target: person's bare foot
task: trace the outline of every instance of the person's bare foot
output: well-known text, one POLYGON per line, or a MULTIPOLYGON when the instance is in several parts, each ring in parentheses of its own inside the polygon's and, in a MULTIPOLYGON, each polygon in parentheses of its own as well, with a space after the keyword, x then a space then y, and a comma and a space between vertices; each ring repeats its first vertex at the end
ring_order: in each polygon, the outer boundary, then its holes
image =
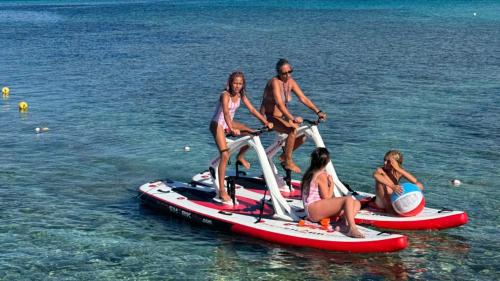
POLYGON ((227 202, 225 201, 230 201, 232 200, 230 196, 226 193, 222 194, 222 192, 219 197, 222 201, 227 202))
POLYGON ((283 163, 283 167, 286 169, 288 169, 295 173, 301 173, 301 169, 292 161, 287 162, 289 163, 283 163))
POLYGON ((355 227, 351 228, 350 228, 346 235, 353 238, 364 238, 364 235, 355 227))
POLYGON ((240 158, 237 158, 237 161, 244 167, 246 168, 244 169, 250 169, 251 165, 249 162, 242 157, 238 157, 240 158))

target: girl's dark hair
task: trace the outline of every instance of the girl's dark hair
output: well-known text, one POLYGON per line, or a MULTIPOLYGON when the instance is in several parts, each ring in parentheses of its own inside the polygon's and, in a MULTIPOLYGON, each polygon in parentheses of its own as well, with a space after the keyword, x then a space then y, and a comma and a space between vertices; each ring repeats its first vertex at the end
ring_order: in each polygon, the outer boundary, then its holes
POLYGON ((224 89, 230 93, 230 94, 234 94, 234 90, 232 84, 232 83, 236 77, 241 77, 243 81, 243 85, 240 93, 243 97, 246 93, 246 81, 243 72, 239 71, 234 71, 236 72, 231 73, 227 81, 226 88, 224 89))
POLYGON ((329 152, 326 148, 320 147, 314 150, 311 154, 311 162, 309 167, 305 173, 302 179, 301 185, 302 193, 303 198, 309 194, 310 183, 315 172, 316 172, 324 168, 328 164, 330 160, 329 152))
POLYGON ((280 58, 276 64, 276 71, 279 75, 281 67, 286 64, 289 64, 288 60, 284 58, 280 58))

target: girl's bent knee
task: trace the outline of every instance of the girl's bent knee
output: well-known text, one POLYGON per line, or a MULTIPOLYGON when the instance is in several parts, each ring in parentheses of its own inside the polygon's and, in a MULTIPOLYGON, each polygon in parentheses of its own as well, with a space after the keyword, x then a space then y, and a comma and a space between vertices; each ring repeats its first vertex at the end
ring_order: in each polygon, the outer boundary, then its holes
POLYGON ((356 200, 352 198, 354 197, 350 196, 346 196, 345 199, 346 201, 345 202, 349 204, 354 204, 356 200))

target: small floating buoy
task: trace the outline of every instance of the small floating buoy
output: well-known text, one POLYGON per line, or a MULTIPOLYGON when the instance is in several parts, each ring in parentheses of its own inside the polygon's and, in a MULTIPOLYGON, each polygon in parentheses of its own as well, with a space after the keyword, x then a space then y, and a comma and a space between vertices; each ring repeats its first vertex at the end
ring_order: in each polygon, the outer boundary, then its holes
POLYGON ((19 106, 19 111, 23 111, 21 112, 27 111, 28 107, 28 103, 24 101, 21 101, 18 106, 19 106))
POLYGON ((450 179, 450 183, 454 186, 457 187, 461 185, 462 183, 460 180, 456 179, 452 179, 451 181, 450 179))
POLYGON ((474 11, 473 16, 476 16, 478 14, 475 12, 474 11))
POLYGON ((10 89, 8 87, 4 87, 3 86, 2 91, 3 96, 8 96, 10 92, 10 89))
POLYGON ((35 129, 36 133, 40 133, 49 131, 49 128, 47 127, 36 127, 35 129))
POLYGON ((185 152, 189 152, 190 151, 190 147, 189 146, 185 146, 184 149, 185 152))

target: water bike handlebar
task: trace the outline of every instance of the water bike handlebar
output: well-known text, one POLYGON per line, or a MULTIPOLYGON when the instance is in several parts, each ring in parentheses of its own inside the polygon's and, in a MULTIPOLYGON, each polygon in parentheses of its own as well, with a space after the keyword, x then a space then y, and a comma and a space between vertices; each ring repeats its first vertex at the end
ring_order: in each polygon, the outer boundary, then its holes
POLYGON ((318 118, 318 119, 314 121, 312 120, 307 119, 303 119, 303 123, 306 123, 310 125, 317 125, 322 122, 323 122, 322 119, 318 118))
MULTIPOLYGON (((242 131, 245 132, 249 135, 256 136, 258 136, 262 134, 262 133, 272 131, 272 129, 268 129, 270 128, 264 126, 264 127, 258 129, 253 131, 242 131)), ((244 136, 246 135, 242 134, 238 136, 235 135, 231 133, 229 134, 228 134, 225 136, 232 137, 239 137, 244 136)))
POLYGON ((265 132, 268 132, 273 130, 268 128, 269 127, 263 126, 265 127, 262 127, 252 132, 249 133, 254 136, 258 136, 265 132))

